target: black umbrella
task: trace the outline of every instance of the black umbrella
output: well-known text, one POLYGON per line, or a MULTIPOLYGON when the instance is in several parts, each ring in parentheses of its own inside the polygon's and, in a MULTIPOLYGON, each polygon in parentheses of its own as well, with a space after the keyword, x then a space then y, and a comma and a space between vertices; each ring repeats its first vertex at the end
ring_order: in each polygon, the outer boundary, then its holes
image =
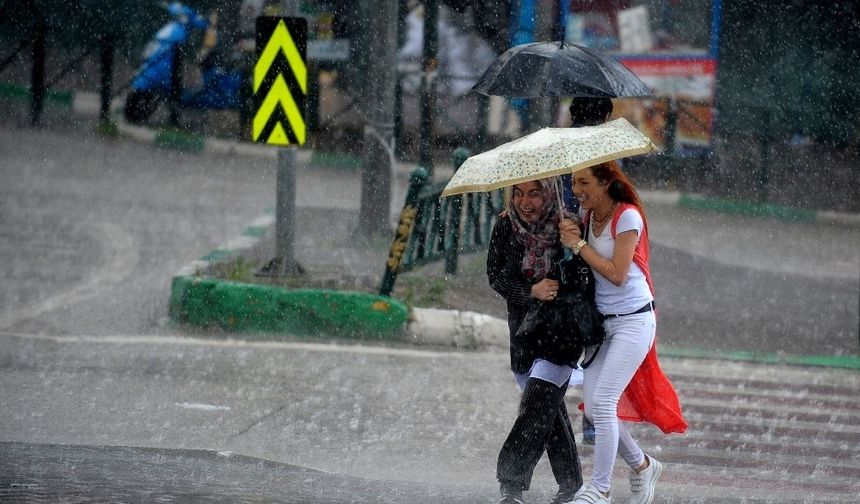
POLYGON ((542 96, 577 97, 643 97, 652 96, 651 89, 626 67, 611 57, 578 45, 555 42, 537 42, 516 46, 503 53, 484 73, 472 89, 480 94, 518 98, 530 98, 542 96))

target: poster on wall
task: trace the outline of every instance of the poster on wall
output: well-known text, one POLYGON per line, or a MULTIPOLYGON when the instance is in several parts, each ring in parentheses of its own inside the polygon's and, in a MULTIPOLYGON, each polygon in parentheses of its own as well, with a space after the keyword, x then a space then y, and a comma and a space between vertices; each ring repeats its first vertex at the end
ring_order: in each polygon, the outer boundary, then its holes
POLYGON ((635 124, 662 149, 666 148, 667 139, 666 130, 671 105, 670 98, 674 101, 676 118, 674 146, 677 153, 697 152, 711 147, 714 120, 713 111, 716 77, 716 60, 710 57, 694 58, 679 58, 663 57, 659 58, 637 57, 620 59, 621 63, 629 68, 653 89, 656 99, 644 100, 620 100, 616 103, 614 115, 623 116, 635 124))

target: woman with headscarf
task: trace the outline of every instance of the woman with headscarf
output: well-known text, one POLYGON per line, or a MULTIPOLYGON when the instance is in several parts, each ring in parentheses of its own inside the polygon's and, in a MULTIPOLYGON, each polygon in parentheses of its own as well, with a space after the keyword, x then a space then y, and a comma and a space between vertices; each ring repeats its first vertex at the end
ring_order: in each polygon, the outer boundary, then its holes
POLYGON ((560 285, 557 279, 556 263, 563 255, 558 226, 563 217, 557 192, 558 178, 520 183, 513 187, 507 210, 495 224, 489 245, 487 267, 489 283, 507 302, 510 343, 511 368, 522 392, 518 416, 500 452, 497 465, 497 478, 500 483, 501 503, 510 504, 522 503, 522 492, 529 489, 534 469, 545 450, 559 488, 555 501, 570 500, 582 484, 582 476, 573 433, 564 399, 569 379, 578 357, 567 358, 550 355, 527 338, 517 337, 518 330, 526 315, 531 298, 551 303, 557 298, 560 285))

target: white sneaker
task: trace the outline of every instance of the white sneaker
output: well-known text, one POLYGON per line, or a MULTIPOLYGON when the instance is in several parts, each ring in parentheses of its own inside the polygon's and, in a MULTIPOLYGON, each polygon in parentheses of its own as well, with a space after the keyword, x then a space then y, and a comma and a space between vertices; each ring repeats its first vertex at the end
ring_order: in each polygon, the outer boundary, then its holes
POLYGON ((663 466, 660 462, 650 456, 646 455, 650 465, 639 473, 632 471, 629 479, 630 483, 631 496, 627 504, 650 504, 654 499, 656 483, 662 472, 663 466))
POLYGON ((586 486, 577 495, 572 502, 572 504, 611 504, 610 498, 605 496, 599 491, 591 485, 586 486))

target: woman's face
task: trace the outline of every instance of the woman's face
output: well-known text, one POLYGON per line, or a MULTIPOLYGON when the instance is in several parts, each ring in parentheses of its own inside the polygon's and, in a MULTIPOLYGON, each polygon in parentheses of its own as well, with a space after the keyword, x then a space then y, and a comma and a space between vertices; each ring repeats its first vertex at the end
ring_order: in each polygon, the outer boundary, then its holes
POLYGON ((593 173, 591 168, 586 168, 575 173, 573 177, 573 191, 579 202, 581 207, 587 209, 593 209, 595 205, 607 198, 607 186, 600 183, 593 173))
POLYGON ((514 208, 521 219, 525 222, 531 224, 535 223, 543 216, 545 203, 542 189, 540 184, 535 181, 518 184, 513 187, 512 200, 514 208))

